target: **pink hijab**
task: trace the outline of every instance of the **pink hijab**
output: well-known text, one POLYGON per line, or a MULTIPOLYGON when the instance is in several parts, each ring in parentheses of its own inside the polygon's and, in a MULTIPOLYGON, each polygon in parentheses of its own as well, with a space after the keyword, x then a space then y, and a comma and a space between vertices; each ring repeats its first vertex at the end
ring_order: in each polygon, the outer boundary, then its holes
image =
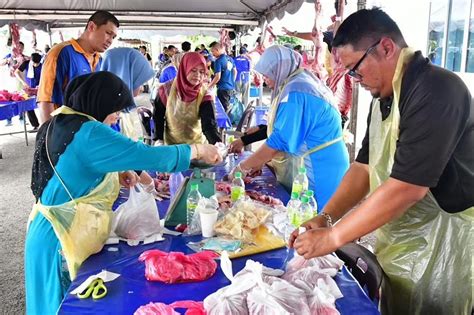
MULTIPOLYGON (((175 78, 177 95, 181 101, 186 103, 190 103, 196 99, 202 87, 202 83, 194 86, 187 80, 187 76, 195 66, 202 65, 206 71, 207 75, 207 67, 206 62, 204 58, 200 53, 194 52, 187 52, 183 57, 179 65, 178 70, 177 77, 175 78)), ((162 102, 166 107, 167 100, 173 81, 170 81, 162 86, 159 90, 159 95, 162 102)), ((212 96, 210 94, 206 94, 202 100, 205 101, 212 100, 212 96)))

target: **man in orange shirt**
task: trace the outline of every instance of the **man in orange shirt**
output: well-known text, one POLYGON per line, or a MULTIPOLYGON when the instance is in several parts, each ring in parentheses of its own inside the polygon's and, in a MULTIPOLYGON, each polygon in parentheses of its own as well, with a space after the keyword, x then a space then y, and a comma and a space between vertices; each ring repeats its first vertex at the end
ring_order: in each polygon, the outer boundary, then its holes
POLYGON ((73 39, 61 43, 53 47, 48 53, 44 63, 38 92, 37 99, 40 115, 39 120, 41 124, 48 120, 52 111, 57 107, 63 105, 63 94, 68 83, 78 76, 96 71, 100 68, 101 58, 99 53, 104 52, 112 43, 117 34, 119 23, 116 17, 108 11, 96 11, 89 19, 84 32, 78 39, 73 39))

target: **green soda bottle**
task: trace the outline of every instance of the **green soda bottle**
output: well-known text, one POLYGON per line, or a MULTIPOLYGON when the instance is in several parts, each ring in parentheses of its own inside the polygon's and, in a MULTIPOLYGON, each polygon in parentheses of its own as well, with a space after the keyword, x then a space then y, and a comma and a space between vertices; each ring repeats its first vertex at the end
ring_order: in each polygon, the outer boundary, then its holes
POLYGON ((316 216, 318 213, 318 207, 317 202, 314 196, 314 192, 311 190, 307 190, 305 194, 308 198, 309 199, 309 203, 313 211, 313 216, 316 216))
POLYGON ((302 221, 299 212, 300 203, 299 198, 299 194, 295 192, 291 194, 291 198, 287 204, 287 214, 289 223, 295 228, 297 228, 301 225, 302 221))
POLYGON ((302 222, 304 222, 313 218, 313 211, 310 206, 308 197, 305 195, 304 194, 301 198, 301 204, 299 210, 299 215, 301 216, 302 220, 302 222))
POLYGON ((235 202, 245 196, 245 184, 242 178, 242 173, 237 171, 234 175, 234 179, 232 180, 231 187, 231 198, 232 202, 235 202))
POLYGON ((201 195, 199 191, 199 185, 197 184, 191 184, 191 189, 188 195, 186 204, 187 208, 187 214, 186 219, 188 227, 191 226, 191 223, 196 209, 201 198, 201 195))
POLYGON ((295 192, 299 194, 301 196, 304 190, 305 192, 308 188, 308 179, 306 175, 306 168, 304 167, 300 167, 297 176, 294 178, 292 186, 292 193, 295 192))

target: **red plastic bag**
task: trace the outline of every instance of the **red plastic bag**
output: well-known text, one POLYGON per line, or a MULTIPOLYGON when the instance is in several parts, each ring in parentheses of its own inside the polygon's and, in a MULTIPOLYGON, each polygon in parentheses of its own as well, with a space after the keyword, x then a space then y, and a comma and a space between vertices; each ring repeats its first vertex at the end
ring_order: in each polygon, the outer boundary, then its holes
POLYGON ((178 301, 173 303, 169 305, 162 303, 151 303, 142 306, 135 311, 133 315, 178 315, 180 314, 173 309, 180 308, 187 309, 185 315, 205 315, 207 314, 203 307, 203 303, 189 300, 184 301, 178 301))
POLYGON ((217 265, 213 258, 220 256, 214 252, 205 251, 189 255, 186 255, 180 252, 172 252, 168 253, 157 250, 150 250, 142 253, 139 258, 140 261, 145 262, 145 277, 150 281, 159 281, 167 283, 192 282, 205 280, 211 277, 216 271, 217 265))

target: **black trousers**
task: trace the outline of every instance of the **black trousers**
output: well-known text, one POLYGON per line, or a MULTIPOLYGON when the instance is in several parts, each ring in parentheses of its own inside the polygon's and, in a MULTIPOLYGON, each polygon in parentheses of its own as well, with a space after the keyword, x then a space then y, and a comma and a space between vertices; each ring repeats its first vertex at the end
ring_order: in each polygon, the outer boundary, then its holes
POLYGON ((230 99, 231 101, 231 96, 233 95, 234 91, 235 90, 219 90, 218 88, 217 92, 217 96, 222 104, 226 113, 230 110, 231 106, 230 99))

